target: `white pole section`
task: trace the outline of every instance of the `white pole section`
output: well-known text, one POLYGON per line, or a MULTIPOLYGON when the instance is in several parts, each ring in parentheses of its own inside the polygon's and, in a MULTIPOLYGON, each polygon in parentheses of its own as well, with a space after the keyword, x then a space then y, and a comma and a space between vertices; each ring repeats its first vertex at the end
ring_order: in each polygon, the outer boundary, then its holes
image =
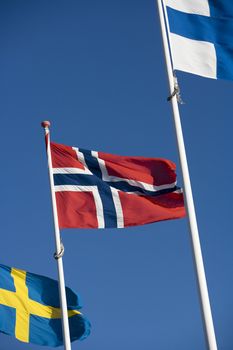
POLYGON ((45 133, 47 137, 47 149, 48 165, 50 184, 51 191, 52 205, 54 225, 55 238, 56 250, 56 257, 58 270, 59 286, 60 300, 62 315, 62 320, 63 338, 64 346, 65 350, 71 350, 71 344, 70 339, 69 326, 66 297, 64 276, 63 265, 61 253, 63 249, 61 242, 60 235, 58 220, 56 200, 54 188, 54 181, 52 168, 52 164, 50 142, 50 134, 49 129, 50 123, 49 121, 45 121, 41 123, 41 124, 44 129, 45 133))
MULTIPOLYGON (((209 350, 217 350, 217 347, 213 322, 209 298, 202 255, 198 230, 193 198, 185 149, 178 105, 176 94, 171 100, 176 134, 179 155, 183 179, 185 203, 186 209, 190 230, 192 246, 198 284, 203 321, 207 343, 209 350)), ((174 90, 174 80, 168 41, 166 30, 166 26, 163 9, 166 10, 162 4, 162 0, 157 0, 162 36, 167 72, 171 96, 174 90)))

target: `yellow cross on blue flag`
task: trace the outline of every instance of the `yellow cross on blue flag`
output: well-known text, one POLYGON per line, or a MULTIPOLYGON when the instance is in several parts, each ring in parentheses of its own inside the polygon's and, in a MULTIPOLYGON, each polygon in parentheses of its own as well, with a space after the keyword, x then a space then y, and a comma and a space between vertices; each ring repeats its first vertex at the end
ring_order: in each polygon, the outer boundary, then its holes
MULTIPOLYGON (((19 340, 24 342, 55 347, 63 344, 61 316, 58 282, 49 278, 0 264, 0 332, 14 336, 19 340)), ((66 287, 67 304, 68 310, 70 332, 71 342, 78 339, 82 340, 90 334, 90 324, 88 320, 84 318, 80 311, 81 306, 79 296, 70 289, 66 287)))

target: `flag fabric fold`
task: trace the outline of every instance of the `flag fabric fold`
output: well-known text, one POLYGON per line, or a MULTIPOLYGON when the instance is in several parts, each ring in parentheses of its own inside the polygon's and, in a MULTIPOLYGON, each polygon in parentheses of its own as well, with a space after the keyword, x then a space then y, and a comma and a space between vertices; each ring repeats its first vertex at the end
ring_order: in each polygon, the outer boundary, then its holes
MULTIPOLYGON (((14 336, 19 340, 23 342, 54 347, 62 345, 63 343, 61 316, 58 282, 49 278, 0 264, 0 332, 14 336)), ((84 318, 80 311, 81 307, 79 296, 74 293, 71 289, 66 287, 66 292, 70 333, 71 341, 84 339, 89 335, 90 329, 90 324, 88 320, 84 318)))
POLYGON ((233 5, 232 1, 226 0, 183 0, 179 1, 173 0, 164 0, 167 7, 168 20, 170 31, 169 35, 174 69, 183 71, 214 79, 233 79, 233 44, 232 40, 233 26, 233 5))
POLYGON ((130 157, 114 155, 101 152, 91 151, 75 147, 67 146, 51 142, 51 151, 53 172, 59 223, 60 228, 121 228, 136 225, 140 225, 157 221, 184 217, 185 213, 183 198, 183 194, 176 184, 175 164, 168 160, 160 158, 130 157))

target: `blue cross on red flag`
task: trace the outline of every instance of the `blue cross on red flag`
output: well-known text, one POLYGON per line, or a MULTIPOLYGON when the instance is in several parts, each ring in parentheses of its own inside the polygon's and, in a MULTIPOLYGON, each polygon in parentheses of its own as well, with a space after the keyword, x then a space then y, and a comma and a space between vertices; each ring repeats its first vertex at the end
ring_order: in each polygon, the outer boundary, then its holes
POLYGON ((157 221, 184 217, 185 213, 182 191, 177 187, 176 182, 175 164, 168 160, 160 158, 130 157, 113 155, 101 152, 91 151, 59 144, 51 143, 51 151, 53 172, 59 223, 60 228, 121 228, 136 225, 140 225, 157 221))

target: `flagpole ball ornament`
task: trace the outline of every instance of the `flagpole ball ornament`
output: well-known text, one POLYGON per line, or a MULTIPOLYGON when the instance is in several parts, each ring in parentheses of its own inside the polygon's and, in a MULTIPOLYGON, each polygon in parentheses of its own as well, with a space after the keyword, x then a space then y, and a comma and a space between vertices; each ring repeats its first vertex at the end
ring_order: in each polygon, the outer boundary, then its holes
POLYGON ((45 130, 45 128, 49 128, 51 124, 50 121, 43 121, 42 123, 41 121, 41 125, 45 130))

